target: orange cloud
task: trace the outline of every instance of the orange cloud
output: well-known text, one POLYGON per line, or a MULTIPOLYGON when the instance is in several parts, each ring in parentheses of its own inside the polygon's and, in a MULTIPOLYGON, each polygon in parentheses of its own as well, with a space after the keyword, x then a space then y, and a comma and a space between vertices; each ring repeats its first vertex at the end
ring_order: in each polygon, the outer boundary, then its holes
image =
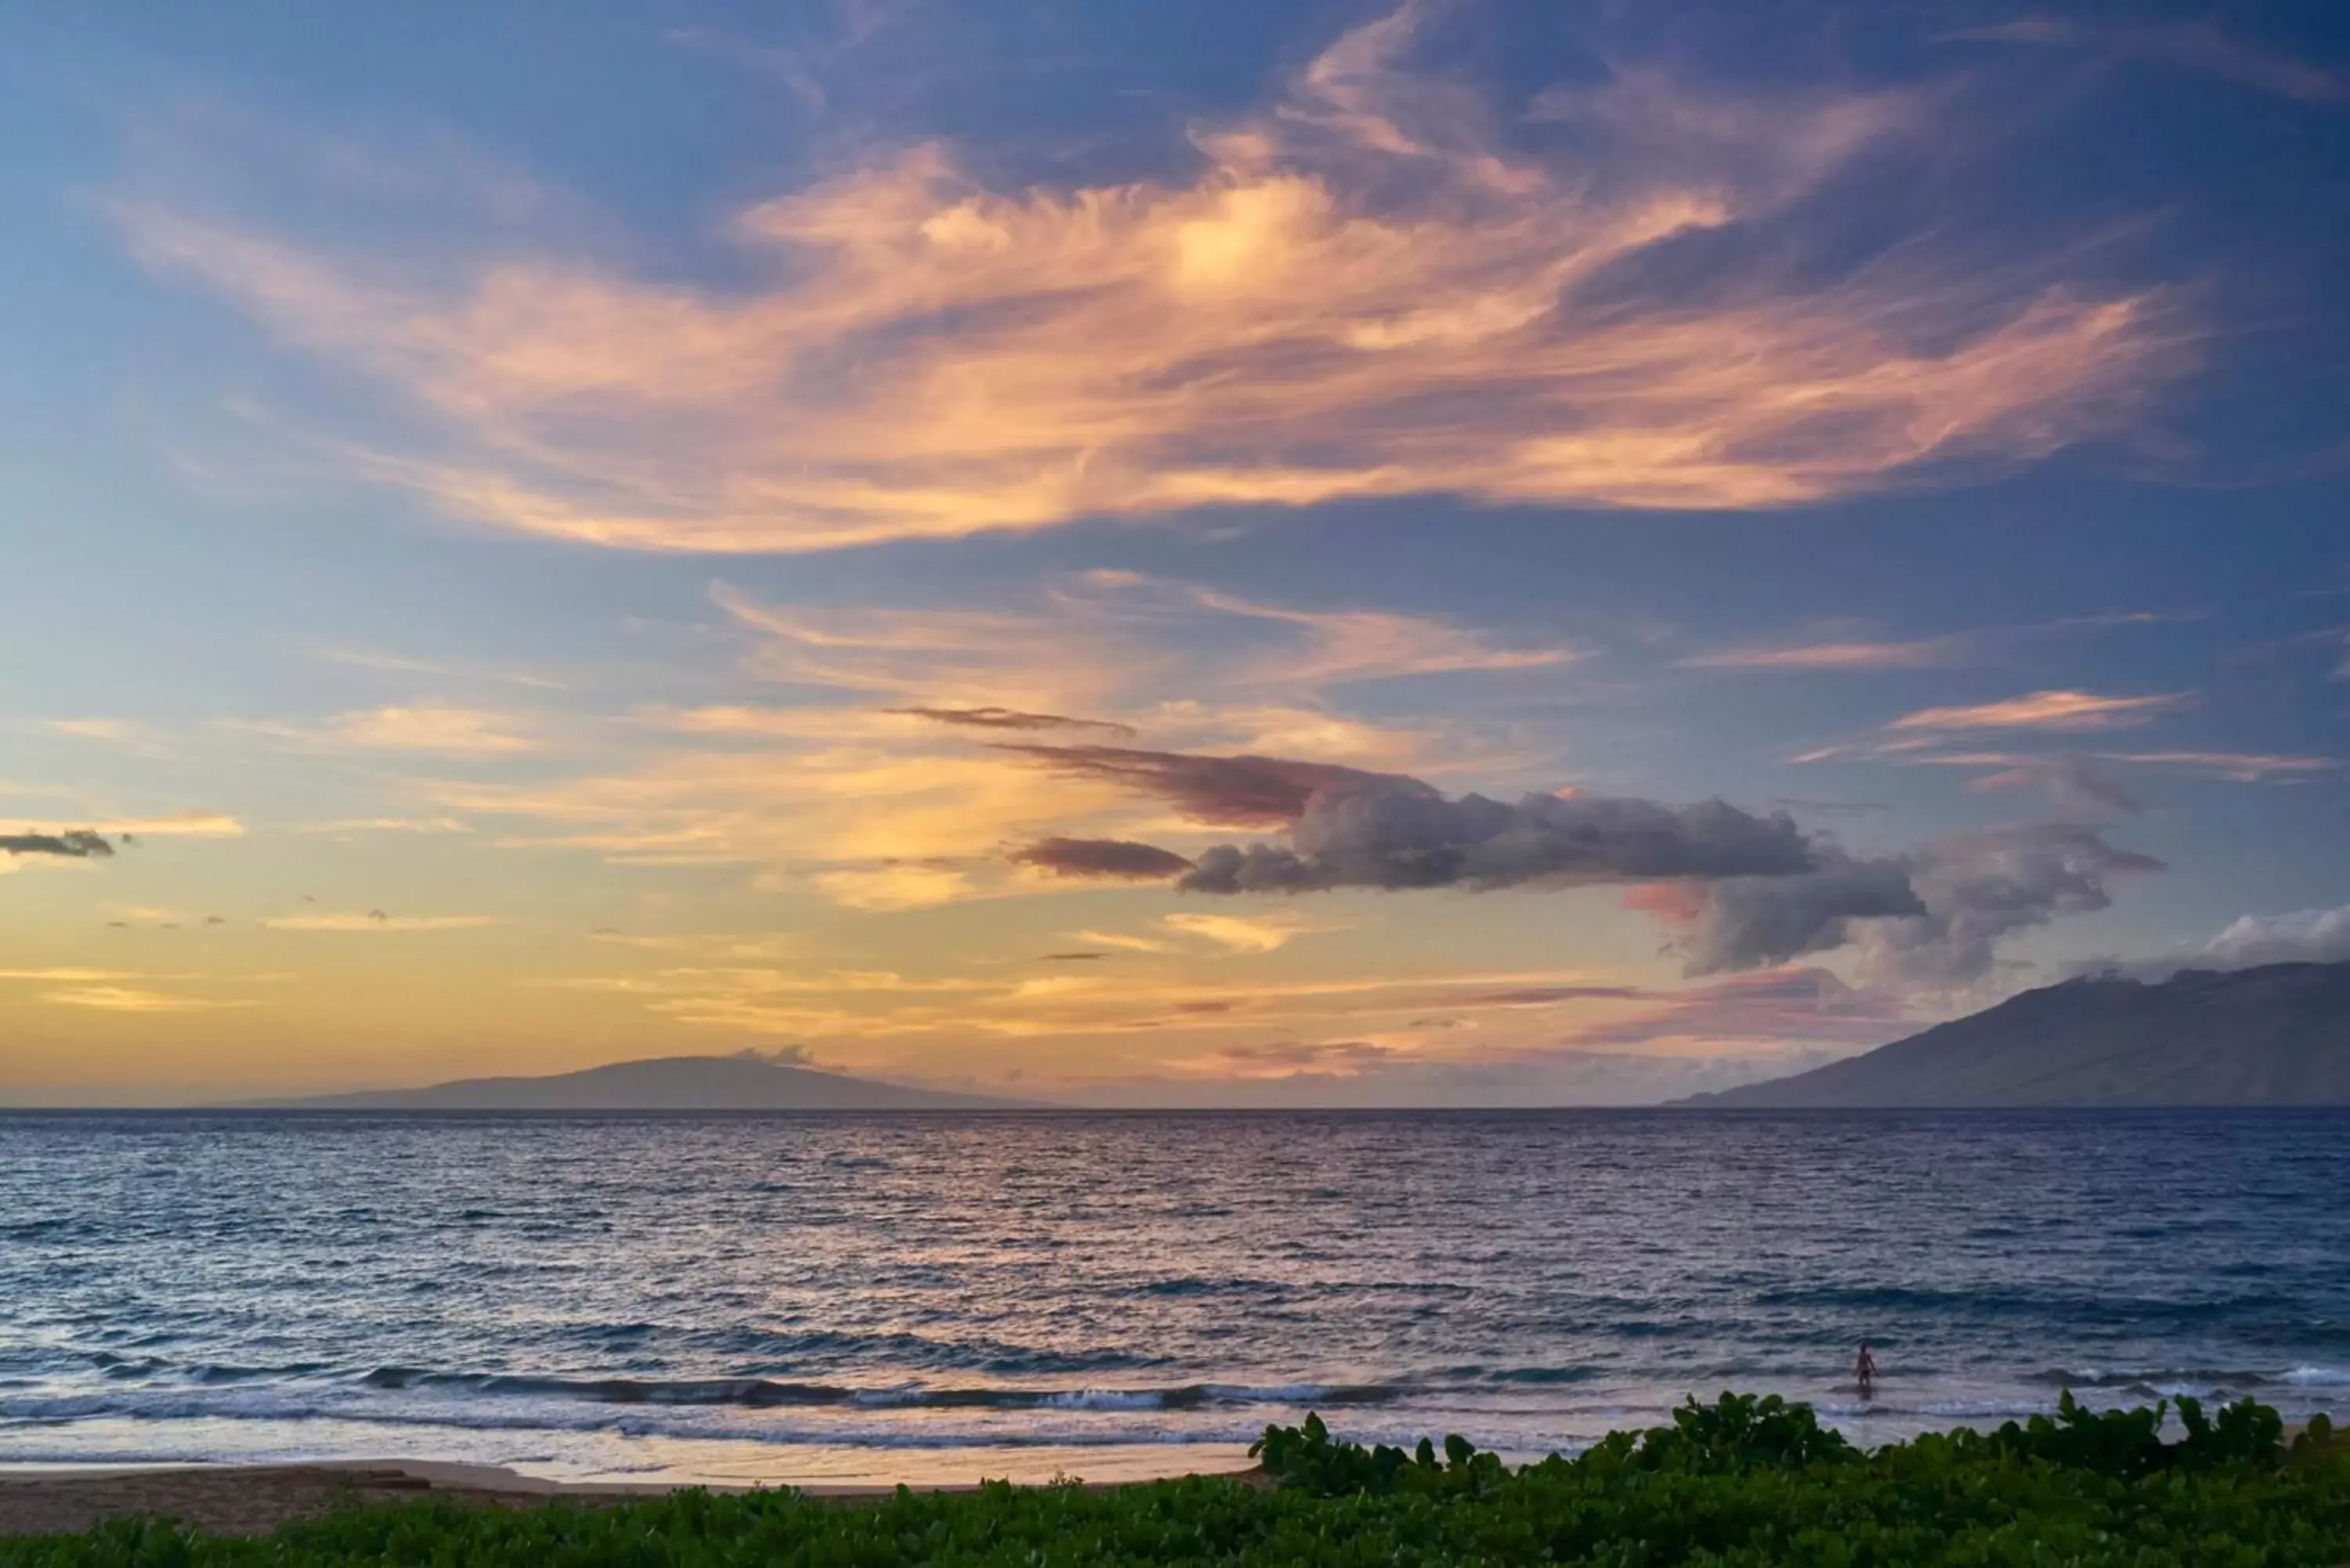
POLYGON ((265 919, 261 924, 272 929, 317 933, 406 933, 477 929, 500 923, 495 917, 473 915, 423 917, 391 916, 377 911, 288 916, 265 919))
POLYGON ((254 1005, 248 1001, 203 999, 116 986, 91 986, 48 992, 41 998, 45 1002, 107 1012, 150 1013, 153 1012, 203 1011, 254 1005))
MULTIPOLYGON (((720 583, 712 590, 714 602, 763 639, 750 666, 770 679, 913 699, 933 708, 963 707, 996 711, 1062 706, 1098 722, 1103 709, 1144 723, 1200 717, 1201 695, 1248 704, 1276 726, 1299 715, 1297 693, 1366 681, 1415 676, 1491 674, 1563 667, 1579 653, 1561 645, 1512 646, 1471 628, 1427 617, 1366 608, 1303 609, 1127 572, 1097 571, 1049 584, 1035 609, 990 611, 778 606, 720 583), (1185 693, 1149 711, 1136 707, 1172 687, 1185 693)), ((746 720, 744 709, 707 710, 699 728, 750 731, 825 724, 845 736, 841 716, 815 714, 746 720)), ((863 737, 924 733, 920 711, 899 705, 884 713, 859 715, 854 732, 863 737)))
POLYGON ((944 147, 921 145, 739 213, 731 231, 775 281, 736 294, 629 278, 574 259, 511 256, 457 270, 346 261, 188 210, 126 200, 113 210, 142 259, 233 297, 286 341, 375 376, 441 417, 447 439, 426 452, 344 451, 368 477, 420 492, 449 514, 524 532, 639 550, 790 551, 1057 525, 1091 515, 1446 493, 1494 502, 1631 508, 1771 508, 1866 491, 1952 460, 2022 461, 2121 426, 2187 356, 2158 295, 2095 293, 2025 262, 1989 268, 1924 242, 1825 287, 1758 264, 1705 299, 1627 301, 1611 282, 1664 244, 1783 213, 1839 172, 1924 129, 1923 96, 1848 93, 1744 101, 1627 70, 1603 85, 1543 93, 1505 147, 1500 113, 1412 69, 1427 7, 1413 5, 1347 34, 1305 68, 1270 114, 1193 138, 1202 161, 1188 182, 989 190, 944 147))
POLYGON ((2037 728, 2060 731, 2081 731, 2133 726, 2144 722, 2192 699, 2189 692, 2127 697, 2106 696, 2074 691, 2050 690, 2001 701, 1975 705, 1928 708, 1895 720, 1887 728, 1896 731, 1931 731, 2037 728))
POLYGON ((0 970, 0 981, 34 981, 56 983, 88 984, 143 978, 136 973, 109 970, 58 967, 55 968, 0 970))
POLYGON ((929 907, 962 898, 974 891, 970 877, 958 868, 913 864, 864 868, 846 868, 818 873, 812 880, 834 901, 848 908, 867 911, 889 911, 929 907))
POLYGON ((1258 917, 1248 917, 1188 912, 1167 915, 1160 922, 1167 928, 1218 944, 1235 954, 1262 954, 1275 951, 1297 936, 1334 929, 1293 913, 1284 912, 1258 917))
POLYGON ((1096 947, 1106 947, 1129 951, 1155 954, 1166 954, 1177 950, 1174 944, 1154 938, 1087 929, 1072 933, 1075 939, 1096 947))

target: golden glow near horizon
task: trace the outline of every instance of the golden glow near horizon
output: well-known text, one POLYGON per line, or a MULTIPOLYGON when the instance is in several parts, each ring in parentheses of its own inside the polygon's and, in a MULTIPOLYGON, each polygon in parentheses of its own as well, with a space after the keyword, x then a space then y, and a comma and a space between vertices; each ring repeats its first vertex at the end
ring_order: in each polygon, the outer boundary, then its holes
POLYGON ((1142 1103, 1643 1101, 1846 1052, 2095 959, 2194 952, 2224 929, 2325 953, 2340 860, 2342 578, 2296 478, 2313 466, 2190 424, 2241 349, 2233 253, 2185 243, 2205 175, 2128 164, 2145 185, 2059 202, 2023 174, 2033 159, 2101 157, 2091 112, 2159 68, 2210 117, 2315 72, 2250 81, 2181 47, 2158 57, 1981 32, 1879 41, 1899 69, 1713 52, 1567 7, 1508 72, 1509 7, 1406 4, 1287 44, 1246 95, 1195 57, 1123 61, 1163 86, 1108 93, 1078 64, 1035 77, 1052 114, 984 80, 931 123, 904 97, 933 45, 885 13, 794 43, 831 87, 779 95, 757 51, 680 51, 694 86, 608 79, 578 17, 543 19, 550 99, 515 99, 385 50, 350 109, 218 40, 150 94, 136 49, 75 41, 52 73, 119 97, 102 128, 60 100, 57 166, 29 175, 25 306, 0 301, 0 410, 55 409, 0 497, 34 525, 0 587, 0 1102, 215 1100, 757 1048, 848 1070, 1027 1096, 1142 1103), (2225 501, 2280 525, 2192 528, 2225 501))

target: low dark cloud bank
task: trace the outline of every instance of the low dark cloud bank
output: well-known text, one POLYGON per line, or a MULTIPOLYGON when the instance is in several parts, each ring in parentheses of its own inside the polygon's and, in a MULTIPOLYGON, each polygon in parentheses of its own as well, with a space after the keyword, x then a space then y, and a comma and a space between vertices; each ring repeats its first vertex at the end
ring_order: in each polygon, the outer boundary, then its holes
POLYGON ((1509 804, 1472 794, 1450 801, 1431 792, 1317 792, 1290 829, 1291 846, 1220 846, 1203 852, 1179 887, 1205 893, 1300 892, 1347 888, 1400 889, 1455 887, 1482 890, 1528 885, 1562 886, 1593 882, 1787 876, 1807 871, 1814 863, 1812 846, 1789 816, 1759 816, 1717 800, 1679 807, 1637 799, 1529 794, 1509 804))
POLYGON ((73 858, 101 858, 113 857, 115 850, 113 845, 99 833, 88 830, 74 830, 59 834, 29 834, 0 835, 0 850, 12 856, 40 855, 73 858))
POLYGON ((1008 857, 1014 863, 1059 876, 1159 881, 1190 871, 1192 863, 1183 857, 1150 845, 1123 839, 1049 837, 1013 852, 1008 857))
MULTIPOLYGON (((1277 758, 1203 756, 1108 747, 1008 747, 1062 773, 1116 784, 1162 801, 1196 820, 1286 829, 1287 843, 1218 844, 1190 860, 1150 846, 1115 840, 1047 839, 1014 858, 1075 875, 1174 877, 1179 889, 1224 896, 1341 889, 1560 888, 1601 883, 1648 884, 1641 904, 1673 924, 1692 976, 1764 969, 1804 956, 1849 949, 1863 982, 1905 991, 1956 992, 1980 984, 1999 971, 1998 942, 2062 916, 2108 909, 2116 878, 2162 870, 2162 862, 2111 845, 2092 826, 2050 822, 1944 837, 1904 855, 1862 857, 1805 834, 1783 810, 1760 815, 1717 799, 1681 806, 1635 798, 1529 794, 1509 803, 1472 794, 1451 799, 1418 778, 1277 758)), ((2066 773, 2068 785, 2096 782, 2066 773)))
POLYGON ((1814 867, 1810 843, 1784 813, 1760 816, 1717 800, 1679 807, 1636 799, 1530 794, 1511 804, 1472 794, 1450 800, 1420 779, 1327 764, 1260 756, 1219 757, 1107 747, 1007 747, 1064 774, 1106 782, 1162 800, 1194 821, 1286 829, 1289 845, 1220 845, 1202 853, 1178 884, 1186 890, 1223 894, 1312 891, 1336 888, 1504 888, 1517 885, 1794 874, 1814 867))

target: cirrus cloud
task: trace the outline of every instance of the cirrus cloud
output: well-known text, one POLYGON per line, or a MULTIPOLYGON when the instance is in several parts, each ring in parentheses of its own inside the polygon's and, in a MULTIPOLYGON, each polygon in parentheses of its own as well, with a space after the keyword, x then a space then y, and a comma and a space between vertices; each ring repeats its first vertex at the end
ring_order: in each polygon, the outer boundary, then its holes
POLYGON ((454 756, 491 756, 538 750, 539 742, 512 732, 512 721, 498 713, 434 703, 391 705, 344 712, 315 726, 267 722, 246 723, 241 728, 308 746, 377 751, 409 751, 454 756))
POLYGON ((2069 690, 2046 690, 2007 700, 1979 704, 1934 707, 1914 711, 1893 721, 1887 728, 1897 732, 2033 729, 2071 732, 2127 727, 2142 724, 2192 700, 2191 693, 2164 693, 2133 696, 2110 696, 2069 690))
POLYGON ((1449 493, 1491 502, 1638 509, 1778 507, 1879 488, 1960 461, 2014 462, 2126 428, 2189 354, 2158 293, 2100 288, 2057 247, 1991 267, 1929 233, 1826 281, 1777 245, 1737 245, 1748 228, 1812 219, 1825 250, 1841 231, 1807 202, 1862 166, 1952 142, 1926 133, 1954 95, 1851 89, 1745 93, 1626 65, 1607 78, 1498 105, 1423 68, 1437 8, 1413 2, 1336 40, 1267 110, 1192 134, 1196 167, 1171 181, 993 188, 944 145, 910 146, 736 213, 730 234, 768 282, 731 292, 642 278, 555 251, 403 266, 394 253, 352 258, 163 199, 119 199, 111 210, 143 261, 233 298, 285 341, 384 381, 439 419, 440 439, 406 452, 337 443, 366 477, 421 493, 447 513, 508 529, 639 550, 807 550, 1056 525, 1096 514, 1449 493), (1741 254, 1697 290, 1627 287, 1704 240, 1741 254))
POLYGON ((261 923, 271 929, 314 933, 410 933, 478 929, 501 923, 495 916, 472 915, 417 917, 388 915, 379 909, 361 912, 327 913, 277 917, 265 919, 261 923))
POLYGON ((210 999, 112 985, 87 985, 45 993, 41 999, 46 1003, 113 1012, 145 1013, 203 1011, 254 1006, 250 1000, 210 999))

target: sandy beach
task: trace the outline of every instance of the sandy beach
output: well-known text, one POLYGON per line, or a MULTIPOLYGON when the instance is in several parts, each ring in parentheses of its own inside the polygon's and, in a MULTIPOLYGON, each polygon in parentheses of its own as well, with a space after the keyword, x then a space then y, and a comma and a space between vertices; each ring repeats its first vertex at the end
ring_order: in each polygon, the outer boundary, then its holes
POLYGON ((70 1469, 0 1472, 0 1535, 82 1532, 107 1519, 135 1516, 171 1518, 219 1533, 262 1533, 289 1521, 320 1514, 345 1504, 397 1501, 426 1497, 474 1507, 529 1507, 561 1498, 592 1503, 660 1493, 668 1487, 552 1482, 498 1467, 400 1460, 258 1466, 232 1465, 70 1469))
MULTIPOLYGON (((558 1481, 496 1466, 390 1459, 276 1465, 199 1465, 0 1469, 0 1536, 84 1532, 104 1520, 130 1517, 169 1518, 217 1533, 257 1534, 344 1506, 431 1499, 469 1507, 525 1509, 559 1501, 593 1506, 660 1496, 687 1484, 719 1492, 754 1491, 754 1485, 696 1481, 558 1481)), ((891 1485, 813 1483, 795 1487, 806 1495, 850 1501, 890 1494, 891 1485)), ((975 1483, 932 1481, 913 1486, 920 1491, 969 1491, 975 1483)), ((1131 1478, 1089 1481, 1092 1487, 1139 1484, 1131 1478)), ((1253 1469, 1213 1472, 1246 1479, 1259 1474, 1253 1469)))

